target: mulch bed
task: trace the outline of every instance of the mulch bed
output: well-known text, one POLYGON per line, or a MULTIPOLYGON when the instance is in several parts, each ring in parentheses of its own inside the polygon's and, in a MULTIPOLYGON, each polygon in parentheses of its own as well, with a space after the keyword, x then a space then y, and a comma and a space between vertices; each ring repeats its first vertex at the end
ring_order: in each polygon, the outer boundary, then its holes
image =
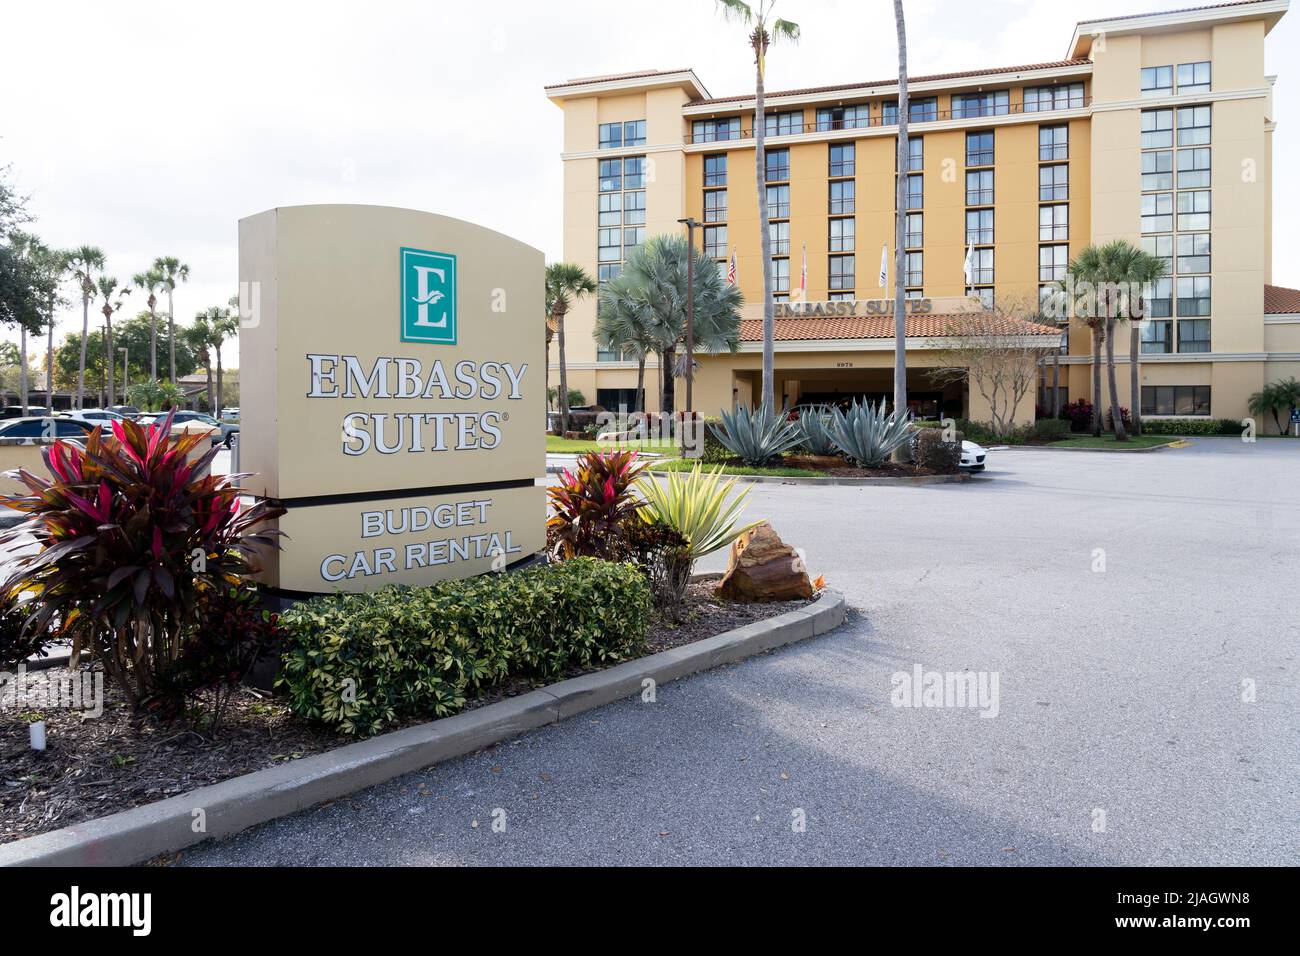
POLYGON ((845 459, 835 456, 791 455, 784 458, 781 463, 783 467, 799 468, 817 471, 833 477, 884 478, 929 476, 944 473, 938 470, 922 468, 910 463, 900 463, 886 462, 877 468, 866 469, 849 464, 845 459))
MULTIPOLYGON (((5 705, 0 710, 0 844, 174 796, 198 788, 355 742, 317 728, 295 717, 280 698, 246 687, 233 700, 216 739, 211 739, 179 722, 169 723, 133 714, 120 693, 107 683, 104 688, 104 712, 99 718, 83 720, 77 711, 5 705), (42 719, 46 722, 47 751, 30 750, 29 723, 42 719)), ((657 617, 647 635, 647 655, 676 647, 808 605, 808 601, 736 604, 716 598, 712 592, 717 582, 692 583, 675 625, 657 617)), ((466 704, 469 710, 534 689, 542 684, 515 678, 466 704)), ((67 671, 60 667, 26 673, 29 685, 56 679, 67 671)), ((567 678, 586 672, 576 669, 567 678)))

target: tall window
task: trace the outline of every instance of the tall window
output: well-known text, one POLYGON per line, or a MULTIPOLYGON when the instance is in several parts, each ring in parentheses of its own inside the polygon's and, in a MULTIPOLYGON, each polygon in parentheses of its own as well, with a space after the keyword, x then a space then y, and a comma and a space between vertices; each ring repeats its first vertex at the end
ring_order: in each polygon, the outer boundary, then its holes
POLYGON ((706 190, 704 196, 704 222, 720 222, 728 220, 727 209, 728 190, 724 189, 706 190))
POLYGON ((907 210, 919 209, 923 207, 923 176, 919 174, 908 174, 906 184, 907 210))
POLYGON ((790 180, 790 154, 789 149, 774 149, 765 151, 766 177, 767 182, 781 182, 790 180))
POLYGON ((924 257, 922 251, 905 252, 904 261, 904 285, 909 286, 922 286, 924 282, 924 257))
POLYGON ((709 187, 727 185, 727 154, 711 154, 704 157, 704 186, 709 187))
POLYGON ((855 257, 851 255, 831 255, 828 260, 829 290, 847 290, 855 287, 855 257))
POLYGON ((1177 112, 1178 146, 1194 146, 1210 144, 1211 115, 1211 106, 1180 107, 1177 112))
POLYGON ((1173 188, 1173 150, 1154 150, 1141 152, 1141 168, 1142 172, 1141 185, 1142 190, 1167 190, 1173 188))
POLYGON ((1062 280, 1066 277, 1069 255, 1068 245, 1044 245, 1040 247, 1039 280, 1043 282, 1062 280))
POLYGON ((1177 185, 1180 189, 1210 186, 1210 160, 1211 152, 1208 147, 1198 148, 1180 149, 1178 153, 1177 166, 1177 185))
POLYGON ((852 252, 855 248, 855 219, 851 217, 829 219, 828 247, 830 252, 852 252))
POLYGON ((1178 316, 1210 316, 1211 296, 1211 276, 1178 276, 1176 282, 1178 316))
POLYGON ((833 215, 850 214, 855 211, 855 180, 834 180, 829 182, 829 213, 833 215))
POLYGON ((980 131, 966 133, 966 166, 991 166, 994 162, 994 131, 980 131))
POLYGON ((1040 190, 1039 201, 1057 201, 1069 199, 1069 166, 1065 164, 1040 166, 1039 170, 1040 190))
POLYGON ((769 237, 772 255, 788 255, 790 251, 790 223, 787 221, 769 222, 769 237))
POLYGON ((1211 193, 1208 189, 1198 191, 1181 191, 1177 193, 1177 225, 1179 230, 1201 231, 1210 229, 1211 201, 1211 193))
POLYGON ((1141 228, 1143 233, 1167 232, 1173 229, 1173 193, 1164 193, 1145 194, 1141 198, 1141 228))
POLYGON ((598 168, 598 214, 597 259, 601 267, 601 279, 608 279, 617 274, 617 270, 603 268, 622 262, 630 250, 645 242, 646 201, 645 184, 645 157, 634 156, 617 159, 600 160, 598 168))
POLYGON ((905 225, 905 248, 916 248, 924 245, 923 212, 910 212, 906 214, 905 225))
POLYGON ((972 250, 972 284, 990 284, 994 282, 994 251, 991 247, 972 250))
POLYGON ((1065 204, 1039 206, 1039 240, 1049 242, 1066 240, 1069 236, 1069 206, 1065 204))
POLYGON ((790 289, 790 260, 786 258, 773 258, 771 261, 772 293, 788 293, 790 289))
POLYGON ((1174 112, 1171 108, 1170 109, 1144 110, 1141 114, 1141 149, 1162 148, 1169 148, 1173 146, 1173 126, 1174 112))
POLYGON ((990 169, 966 171, 966 205, 992 205, 994 201, 994 171, 990 169))
POLYGON ((1069 151, 1068 126, 1060 125, 1039 127, 1039 160, 1043 162, 1063 161, 1068 159, 1069 151))
POLYGON ((1173 335, 1172 322, 1167 320, 1150 320, 1141 323, 1140 342, 1140 349, 1143 354, 1168 354, 1173 352, 1173 335))
POLYGON ((1172 275, 1174 270, 1173 250, 1174 246, 1174 237, 1170 235, 1150 235, 1141 237, 1141 248, 1148 254, 1156 258, 1161 259, 1165 266, 1165 275, 1172 275))
MULTIPOLYGON (((909 134, 908 143, 909 154, 908 159, 907 171, 912 172, 916 172, 924 169, 924 141, 921 137, 911 136, 909 134)), ((895 166, 897 162, 897 153, 895 149, 895 166)))
POLYGON ((855 175, 855 146, 852 142, 847 144, 830 144, 829 149, 829 161, 828 174, 830 178, 849 177, 855 175))
POLYGON ((1209 92, 1211 87, 1211 65, 1209 61, 1179 64, 1177 68, 1177 89, 1180 94, 1200 93, 1209 92))
POLYGON ((974 209, 966 211, 966 245, 988 245, 994 243, 994 209, 974 209))
POLYGON ((714 258, 725 258, 727 254, 728 240, 726 226, 705 226, 704 231, 704 249, 705 255, 714 258))
POLYGON ((1210 247, 1211 243, 1211 233, 1182 233, 1177 236, 1177 270, 1179 274, 1207 273, 1211 271, 1210 247))
POLYGON ((790 214, 790 185, 766 186, 766 197, 769 218, 788 218, 790 214))
POLYGON ((1177 350, 1181 353, 1205 353, 1211 351, 1210 326, 1210 319, 1195 319, 1193 320, 1179 320, 1178 325, 1178 335, 1177 350))
POLYGON ((1169 65, 1161 66, 1142 68, 1140 77, 1141 85, 1141 95, 1146 96, 1171 95, 1173 86, 1173 67, 1169 65))

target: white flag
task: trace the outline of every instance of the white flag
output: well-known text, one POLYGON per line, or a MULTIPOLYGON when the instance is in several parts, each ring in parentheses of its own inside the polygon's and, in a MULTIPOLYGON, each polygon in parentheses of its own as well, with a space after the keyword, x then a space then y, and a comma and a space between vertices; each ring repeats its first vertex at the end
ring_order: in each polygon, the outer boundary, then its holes
POLYGON ((963 267, 965 282, 968 286, 972 284, 973 266, 973 245, 968 244, 968 247, 963 267))
POLYGON ((888 269, 887 244, 882 246, 882 250, 880 264, 879 283, 882 290, 887 289, 888 269))

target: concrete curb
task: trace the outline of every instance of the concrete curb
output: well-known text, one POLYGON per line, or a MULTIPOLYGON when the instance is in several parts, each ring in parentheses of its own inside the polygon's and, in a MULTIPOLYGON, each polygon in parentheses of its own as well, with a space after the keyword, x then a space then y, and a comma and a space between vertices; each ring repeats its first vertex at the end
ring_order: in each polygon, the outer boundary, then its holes
MULTIPOLYGON (((724 473, 723 478, 728 480, 733 479, 740 483, 761 483, 830 486, 863 486, 914 485, 960 483, 968 480, 972 477, 964 472, 949 475, 935 475, 888 477, 818 477, 751 475, 733 475, 724 473)), ((667 473, 650 467, 650 474, 659 475, 667 473)))
POLYGON ((1128 454, 1154 452, 1192 442, 1189 438, 1172 438, 1168 441, 1157 445, 1141 447, 1121 447, 1109 448, 1079 447, 1054 447, 1050 445, 1013 445, 999 446, 996 450, 1000 451, 1017 449, 1024 450, 1048 450, 1058 452, 1085 452, 1118 453, 1128 454))
POLYGON ((0 866, 128 866, 211 839, 224 839, 253 826, 474 751, 593 708, 640 693, 647 678, 661 684, 833 630, 845 620, 846 606, 843 594, 828 589, 810 606, 687 645, 572 679, 454 716, 410 727, 115 814, 0 845, 0 866), (206 828, 203 833, 193 830, 201 816, 206 828))

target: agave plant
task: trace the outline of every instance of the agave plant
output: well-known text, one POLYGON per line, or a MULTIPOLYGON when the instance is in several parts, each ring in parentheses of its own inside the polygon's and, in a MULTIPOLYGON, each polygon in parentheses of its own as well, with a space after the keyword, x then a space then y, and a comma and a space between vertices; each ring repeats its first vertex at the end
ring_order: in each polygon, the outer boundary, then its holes
POLYGON ((636 451, 618 451, 609 453, 591 452, 578 458, 576 474, 566 469, 561 475, 559 485, 547 491, 552 514, 547 524, 548 547, 551 553, 563 560, 579 557, 616 559, 621 555, 624 525, 643 504, 632 493, 631 486, 645 468, 645 464, 638 464, 636 451))
POLYGON ((41 451, 52 478, 46 480, 19 468, 6 476, 25 485, 30 494, 0 497, 0 503, 30 516, 0 536, 0 547, 30 534, 41 547, 38 552, 13 559, 0 589, 0 598, 11 600, 29 594, 27 627, 38 632, 53 625, 57 635, 71 640, 73 664, 86 652, 99 661, 135 708, 151 704, 170 687, 180 659, 203 641, 200 606, 204 595, 237 586, 254 571, 257 550, 277 547, 278 530, 253 531, 254 527, 285 512, 262 501, 241 511, 235 480, 245 475, 215 476, 208 473, 216 448, 196 453, 209 436, 197 433, 171 438, 172 413, 147 428, 129 420, 113 421, 111 438, 96 427, 83 444, 59 441, 41 451))
POLYGON ((784 411, 778 416, 768 404, 764 403, 752 412, 745 406, 741 406, 733 412, 721 411, 722 426, 709 425, 717 439, 747 465, 757 466, 762 465, 799 444, 802 436, 798 421, 789 421, 784 411))
POLYGON ((829 430, 837 447, 845 456, 864 468, 879 468, 894 450, 910 440, 910 414, 905 410, 886 414, 884 400, 875 406, 865 402, 860 404, 855 399, 847 412, 833 407, 829 430))
POLYGON ((837 453, 838 449, 828 427, 829 421, 829 411, 823 406, 809 406, 801 409, 799 413, 800 445, 812 455, 829 456, 837 453))
POLYGON ((759 522, 736 526, 750 489, 746 488, 727 500, 737 480, 733 478, 720 485, 721 466, 704 473, 698 461, 688 473, 668 472, 663 485, 652 476, 643 477, 635 487, 644 499, 642 519, 672 528, 686 539, 690 562, 728 545, 744 532, 756 526, 759 522))

